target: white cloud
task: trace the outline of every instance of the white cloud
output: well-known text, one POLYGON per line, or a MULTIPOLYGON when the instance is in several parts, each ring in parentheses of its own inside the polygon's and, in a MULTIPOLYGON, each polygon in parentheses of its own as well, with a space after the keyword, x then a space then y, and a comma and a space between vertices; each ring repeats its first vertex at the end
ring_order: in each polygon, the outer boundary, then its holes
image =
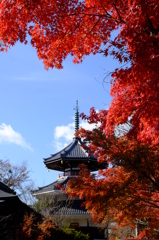
POLYGON ((15 131, 14 130, 10 125, 5 125, 7 124, 3 123, 0 126, 0 143, 4 142, 13 143, 20 146, 28 149, 32 151, 33 149, 31 147, 25 140, 21 135, 21 134, 15 131))
MULTIPOLYGON (((54 137, 53 144, 54 148, 58 151, 61 150, 69 144, 72 140, 74 136, 75 130, 75 124, 74 122, 67 125, 57 126, 54 131, 54 137)), ((95 126, 95 124, 90 124, 86 121, 82 121, 80 124, 80 129, 81 127, 88 130, 92 130, 95 126)))
POLYGON ((90 124, 86 121, 82 121, 81 125, 80 123, 80 127, 81 127, 87 130, 91 130, 97 126, 96 124, 90 124))
POLYGON ((74 135, 74 128, 75 124, 74 123, 70 123, 72 124, 68 124, 67 126, 57 126, 55 129, 55 133, 54 135, 55 139, 63 138, 68 141, 71 140, 72 140, 72 139, 74 135))
POLYGON ((56 142, 55 140, 53 145, 57 152, 58 151, 59 151, 65 148, 70 142, 61 142, 56 140, 56 142))

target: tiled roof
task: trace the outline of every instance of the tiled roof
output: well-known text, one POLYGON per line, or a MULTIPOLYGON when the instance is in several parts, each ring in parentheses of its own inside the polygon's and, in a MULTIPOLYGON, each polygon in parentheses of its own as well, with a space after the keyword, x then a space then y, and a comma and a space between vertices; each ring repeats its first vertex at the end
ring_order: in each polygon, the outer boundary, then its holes
MULTIPOLYGON (((56 213, 54 211, 53 215, 68 215, 66 216, 75 215, 91 215, 89 214, 88 214, 84 206, 82 206, 83 200, 77 199, 72 200, 68 201, 66 198, 66 200, 62 199, 64 200, 59 200, 59 207, 60 207, 56 213)), ((58 184, 60 184, 60 185, 65 187, 65 186, 70 178, 71 177, 61 177, 57 179, 58 180, 46 186, 42 187, 37 190, 33 192, 33 195, 38 197, 38 195, 45 194, 53 193, 54 194, 57 190, 60 193, 65 194, 56 188, 57 183, 58 184)))
POLYGON ((13 194, 7 193, 4 191, 0 189, 0 199, 9 198, 17 198, 17 196, 13 194))
POLYGON ((13 197, 11 198, 17 198, 17 197, 14 192, 14 191, 9 188, 4 184, 1 182, 0 183, 0 199, 9 198, 13 197))
POLYGON ((83 210, 70 208, 64 207, 63 207, 58 210, 59 211, 54 214, 55 215, 67 215, 68 216, 73 215, 77 216, 78 215, 90 215, 88 212, 83 210))
POLYGON ((39 189, 34 191, 33 190, 33 195, 35 195, 35 196, 39 194, 42 194, 52 192, 56 190, 58 190, 56 186, 59 184, 62 186, 63 186, 67 183, 70 178, 69 177, 65 177, 63 176, 59 178, 54 182, 50 184, 43 187, 39 187, 39 189))
POLYGON ((75 171, 75 168, 78 168, 78 172, 80 168, 79 167, 80 164, 85 164, 89 170, 90 169, 92 171, 97 171, 98 169, 102 169, 106 166, 102 163, 98 163, 97 160, 97 158, 92 154, 84 149, 83 145, 80 138, 75 137, 71 143, 66 147, 62 150, 54 154, 47 158, 44 158, 44 163, 48 169, 56 170, 58 171, 65 172, 66 169, 70 169, 71 171, 75 171))
POLYGON ((69 145, 62 150, 55 154, 52 154, 51 157, 45 158, 44 159, 44 163, 47 163, 47 161, 53 161, 59 159, 65 158, 69 159, 73 158, 71 159, 78 159, 80 158, 89 159, 90 157, 94 159, 94 160, 98 159, 92 155, 89 155, 87 151, 83 148, 81 144, 82 144, 80 139, 76 137, 69 145))

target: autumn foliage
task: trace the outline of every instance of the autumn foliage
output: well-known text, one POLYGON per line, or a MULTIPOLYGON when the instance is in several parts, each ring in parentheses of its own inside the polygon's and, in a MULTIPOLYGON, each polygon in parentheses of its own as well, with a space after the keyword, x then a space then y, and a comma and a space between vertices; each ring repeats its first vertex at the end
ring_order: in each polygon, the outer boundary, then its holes
POLYGON ((105 130, 112 132, 115 124, 117 125, 126 122, 131 115, 131 122, 134 127, 131 134, 137 135, 137 139, 149 143, 157 144, 159 140, 158 134, 159 128, 158 114, 159 110, 159 87, 158 83, 159 69, 159 40, 158 36, 159 28, 159 5, 157 0, 148 0, 144 1, 138 0, 124 0, 120 1, 114 0, 87 0, 83 1, 75 0, 11 0, 4 0, 0 2, 0 50, 3 51, 12 46, 18 41, 27 43, 27 35, 30 34, 32 47, 36 48, 39 59, 42 59, 46 68, 54 67, 58 68, 62 68, 62 62, 70 53, 74 58, 73 62, 78 63, 82 61, 83 57, 92 53, 95 54, 100 52, 106 56, 110 54, 122 64, 127 64, 123 67, 115 69, 112 73, 111 95, 114 97, 108 113, 108 124, 105 130), (113 31, 116 31, 116 37, 111 37, 113 31))
POLYGON ((27 215, 27 213, 24 217, 24 220, 22 224, 22 229, 20 233, 20 239, 26 240, 30 240, 34 239, 39 240, 50 240, 52 239, 57 240, 61 239, 70 240, 89 240, 89 237, 81 232, 74 229, 69 228, 68 226, 64 227, 59 227, 54 224, 52 218, 43 218, 38 216, 38 218, 35 214, 27 215))
POLYGON ((106 169, 99 173, 99 179, 93 176, 84 168, 78 179, 77 185, 73 183, 69 188, 70 194, 75 195, 75 191, 82 197, 86 196, 86 206, 96 220, 102 221, 111 213, 115 220, 121 222, 146 220, 147 231, 153 232, 158 231, 159 215, 159 151, 159 46, 159 0, 91 0, 26 0, 2 0, 0 4, 0 50, 3 51, 12 46, 18 41, 27 43, 27 34, 31 36, 31 44, 37 51, 38 57, 43 60, 46 69, 55 67, 62 68, 62 62, 68 55, 72 55, 74 63, 81 63, 84 57, 92 53, 110 55, 119 61, 120 67, 111 72, 111 88, 110 93, 113 99, 108 111, 101 111, 97 114, 93 108, 89 117, 83 116, 91 123, 101 124, 98 128, 91 131, 80 130, 79 135, 84 138, 90 150, 98 156, 98 161, 106 162, 106 169), (116 129, 122 127, 125 123, 127 130, 117 135, 116 129))
POLYGON ((152 145, 138 141, 131 132, 124 124, 122 135, 120 126, 120 136, 114 135, 106 134, 105 129, 107 125, 106 116, 108 115, 106 110, 101 111, 97 114, 92 107, 89 117, 83 116, 89 123, 96 123, 98 127, 91 131, 80 129, 78 133, 81 138, 84 138, 85 149, 91 151, 98 157, 98 162, 104 162, 106 167, 104 170, 99 170, 97 177, 91 173, 85 166, 81 165, 81 171, 78 177, 71 180, 67 186, 67 193, 74 197, 78 195, 81 199, 85 199, 85 204, 86 208, 92 215, 94 220, 98 222, 105 222, 107 218, 116 222, 121 226, 129 225, 133 227, 137 224, 145 228, 147 236, 155 236, 158 234, 159 214, 159 144, 152 145))
POLYGON ((54 228, 55 230, 55 225, 53 224, 52 219, 39 219, 33 214, 29 215, 31 216, 25 214, 23 223, 22 225, 21 238, 26 239, 32 239, 43 240, 43 239, 51 237, 51 232, 54 228))

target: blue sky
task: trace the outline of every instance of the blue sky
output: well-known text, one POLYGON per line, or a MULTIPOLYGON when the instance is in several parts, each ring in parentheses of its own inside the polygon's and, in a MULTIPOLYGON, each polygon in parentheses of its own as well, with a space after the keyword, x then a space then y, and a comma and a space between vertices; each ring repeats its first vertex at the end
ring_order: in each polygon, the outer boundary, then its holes
MULTIPOLYGON (((26 45, 18 43, 6 52, 0 54, 0 144, 0 159, 9 159, 12 164, 20 164, 24 161, 27 162, 28 169, 32 172, 30 175, 36 186, 40 186, 48 184, 56 180, 59 172, 51 171, 48 172, 43 163, 43 159, 56 152, 65 145, 71 142, 74 134, 74 119, 76 100, 79 102, 79 112, 83 112, 89 115, 89 109, 93 106, 98 110, 108 108, 111 100, 109 92, 110 90, 110 83, 102 84, 105 76, 118 65, 112 58, 106 58, 101 55, 92 55, 85 58, 82 64, 78 65, 73 64, 70 56, 64 62, 64 68, 60 70, 55 69, 45 70, 42 62, 38 58, 35 50, 30 44, 26 45)), ((111 79, 107 77, 107 82, 111 79)))

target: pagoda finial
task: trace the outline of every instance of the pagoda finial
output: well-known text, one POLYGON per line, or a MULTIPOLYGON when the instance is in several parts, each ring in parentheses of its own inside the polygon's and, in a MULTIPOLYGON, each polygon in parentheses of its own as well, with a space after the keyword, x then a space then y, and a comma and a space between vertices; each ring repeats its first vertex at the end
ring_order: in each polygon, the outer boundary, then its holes
POLYGON ((78 100, 76 100, 76 106, 75 119, 75 133, 78 129, 79 131, 79 118, 78 105, 78 100))

